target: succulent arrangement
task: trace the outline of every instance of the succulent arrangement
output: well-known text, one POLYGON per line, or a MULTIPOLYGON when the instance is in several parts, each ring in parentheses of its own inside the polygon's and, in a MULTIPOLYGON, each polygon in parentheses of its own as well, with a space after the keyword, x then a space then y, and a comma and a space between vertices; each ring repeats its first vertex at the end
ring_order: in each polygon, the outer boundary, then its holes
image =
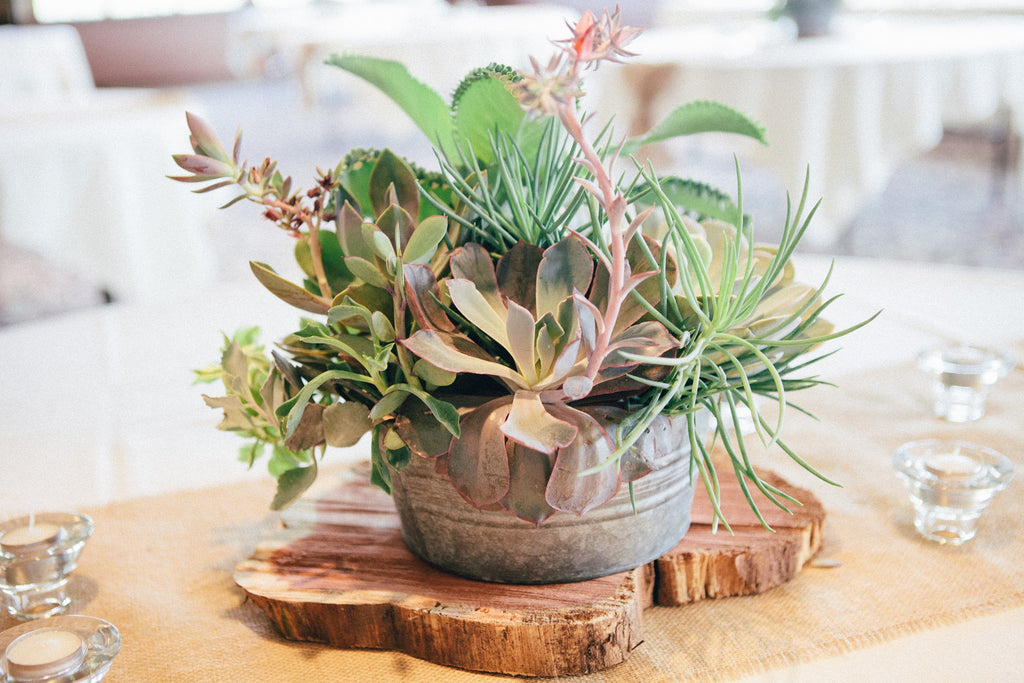
MULTIPOLYGON (((390 150, 353 150, 335 168, 319 172, 315 187, 301 191, 268 160, 253 166, 241 159, 239 135, 230 154, 205 122, 189 114, 192 152, 174 158, 189 173, 175 180, 204 184, 200 192, 229 187, 264 207, 264 216, 294 238, 294 257, 307 277, 292 283, 265 263, 250 264, 257 279, 278 298, 310 315, 267 356, 254 327, 226 339, 219 364, 198 373, 201 380, 222 381, 226 395, 205 400, 225 414, 221 425, 250 439, 242 455, 251 464, 270 447, 269 467, 279 481, 273 508, 285 507, 312 483, 325 448, 351 446, 371 432, 372 479, 384 489, 411 458, 431 458, 464 498, 479 508, 502 510, 539 525, 556 512, 584 514, 656 467, 644 445, 659 438, 658 416, 709 412, 745 492, 755 487, 784 507, 788 498, 761 479, 749 464, 743 436, 728 428, 748 409, 759 436, 799 460, 779 437, 790 393, 822 382, 806 373, 814 346, 842 334, 820 316, 830 302, 823 289, 796 283, 790 258, 813 213, 800 198, 776 246, 756 246, 741 201, 697 181, 659 175, 633 157, 641 146, 681 135, 721 131, 765 140, 760 125, 713 101, 685 104, 645 135, 619 142, 610 125, 588 136, 593 120, 580 111, 585 70, 630 56, 625 47, 637 31, 619 25, 617 14, 587 12, 548 62, 523 73, 495 64, 472 71, 447 101, 394 61, 337 54, 329 62, 375 85, 409 115, 434 145, 438 168, 425 171, 390 150), (778 415, 768 421, 757 406, 759 395, 778 405, 778 415)), ((708 443, 691 427, 693 461, 717 509, 718 480, 708 443)))

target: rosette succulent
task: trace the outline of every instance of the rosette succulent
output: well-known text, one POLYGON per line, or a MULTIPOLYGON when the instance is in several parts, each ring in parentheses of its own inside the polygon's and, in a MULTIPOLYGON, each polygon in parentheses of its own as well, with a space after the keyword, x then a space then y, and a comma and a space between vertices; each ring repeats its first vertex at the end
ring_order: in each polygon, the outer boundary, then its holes
MULTIPOLYGON (((767 396, 784 409, 788 392, 821 382, 802 373, 815 346, 840 335, 823 318, 823 288, 796 283, 790 257, 809 221, 801 198, 777 246, 757 246, 740 200, 694 180, 660 176, 633 158, 632 173, 611 170, 642 146, 680 135, 719 131, 765 139, 761 127, 734 110, 712 102, 687 103, 643 136, 617 142, 610 126, 588 136, 589 118, 578 110, 584 69, 629 56, 624 48, 635 31, 619 26, 617 15, 586 13, 551 61, 522 73, 497 64, 473 70, 448 102, 393 61, 337 55, 329 62, 377 86, 411 117, 435 147, 437 170, 422 170, 389 150, 355 150, 303 193, 268 160, 254 167, 241 160, 238 137, 230 155, 203 121, 188 115, 193 153, 175 157, 188 174, 175 179, 208 184, 199 191, 231 187, 266 209, 263 214, 295 239, 294 256, 307 278, 293 283, 264 263, 251 264, 257 279, 278 298, 311 315, 267 357, 248 331, 226 342, 221 365, 201 372, 201 379, 222 379, 228 396, 206 399, 226 413, 222 426, 275 449, 270 464, 280 483, 274 507, 286 506, 312 482, 324 447, 351 445, 370 432, 374 482, 388 490, 392 474, 415 457, 432 459, 462 497, 479 508, 502 510, 539 525, 555 513, 584 514, 660 464, 648 457, 650 442, 664 438, 666 416, 686 414, 696 467, 717 507, 717 480, 708 445, 694 428, 698 410, 710 411, 738 476, 784 506, 784 496, 761 480, 748 464, 742 438, 725 427, 742 406, 751 410, 761 439, 780 443, 783 409, 771 424, 756 410, 755 396, 767 396)), ((260 449, 247 446, 245 460, 253 461, 260 449)))

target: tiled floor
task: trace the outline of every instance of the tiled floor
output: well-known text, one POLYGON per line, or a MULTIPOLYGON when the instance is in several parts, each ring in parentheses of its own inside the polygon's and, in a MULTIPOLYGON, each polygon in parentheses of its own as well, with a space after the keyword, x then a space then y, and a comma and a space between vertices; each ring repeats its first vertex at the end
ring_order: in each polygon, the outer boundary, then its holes
MULTIPOLYGON (((1004 178, 996 175, 994 154, 1001 148, 974 132, 967 134, 948 134, 938 148, 900 167, 883 193, 868 204, 835 243, 806 250, 871 257, 941 262, 990 267, 1024 269, 1024 185, 1013 172, 1004 178)), ((229 139, 239 124, 245 129, 244 150, 248 158, 278 157, 282 171, 294 173, 299 184, 309 186, 314 166, 330 167, 353 146, 385 145, 394 140, 367 138, 367 129, 353 128, 344 108, 315 111, 303 108, 295 88, 285 83, 257 86, 202 87, 195 91, 201 110, 223 137, 229 139)), ((62 311, 102 304, 102 293, 74 273, 56 272, 38 255, 19 252, 0 242, 0 325, 56 314, 62 311)), ((270 226, 262 232, 252 225, 257 212, 234 208, 218 214, 210 231, 224 257, 224 278, 250 277, 246 263, 262 249, 279 253, 279 238, 270 226), (237 255, 248 248, 258 251, 242 258, 237 255), (239 240, 245 239, 245 249, 240 249, 239 240)), ((770 212, 783 210, 776 182, 754 169, 744 170, 745 208, 758 217, 758 240, 772 241, 770 230, 759 229, 780 222, 770 212)), ((411 156, 417 161, 429 163, 426 147, 411 156)))

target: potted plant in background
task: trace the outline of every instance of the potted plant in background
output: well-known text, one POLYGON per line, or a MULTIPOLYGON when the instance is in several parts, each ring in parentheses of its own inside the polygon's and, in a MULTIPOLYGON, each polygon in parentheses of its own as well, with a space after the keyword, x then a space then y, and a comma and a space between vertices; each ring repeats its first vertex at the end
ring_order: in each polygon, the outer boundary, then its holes
POLYGON ((310 315, 267 356, 250 329, 226 341, 220 364, 199 374, 201 379, 222 380, 227 395, 206 400, 225 414, 221 426, 253 439, 242 452, 250 464, 268 447, 279 488, 272 507, 283 508, 311 484, 326 446, 349 446, 371 432, 372 481, 393 494, 409 548, 435 565, 472 578, 527 583, 581 580, 639 566, 669 550, 686 532, 695 479, 699 477, 719 513, 713 442, 723 443, 745 493, 756 488, 781 506, 793 501, 760 478, 747 461, 743 435, 727 428, 749 410, 758 436, 797 458, 779 436, 790 393, 822 382, 806 373, 814 346, 840 335, 823 318, 823 288, 796 284, 790 258, 811 217, 800 198, 777 246, 757 246, 740 202, 697 181, 661 176, 641 163, 624 161, 643 144, 713 129, 764 139, 760 126, 723 105, 703 101, 682 106, 643 137, 617 142, 610 125, 588 136, 589 118, 578 110, 584 70, 623 58, 635 30, 619 26, 617 14, 587 12, 551 60, 526 75, 496 64, 472 71, 447 102, 392 60, 337 55, 329 61, 379 87, 418 124, 435 146, 437 170, 423 170, 391 151, 355 150, 302 192, 268 160, 254 167, 240 160, 238 137, 230 154, 203 121, 188 116, 193 152, 175 158, 189 174, 175 179, 242 190, 237 197, 264 205, 264 215, 294 238, 294 256, 307 278, 293 283, 263 263, 251 263, 254 274, 277 297, 310 315), (757 407, 757 396, 779 405, 770 422, 757 407))
POLYGON ((769 12, 772 18, 790 17, 796 25, 798 38, 807 38, 828 35, 831 31, 835 17, 842 5, 841 0, 782 0, 769 12))

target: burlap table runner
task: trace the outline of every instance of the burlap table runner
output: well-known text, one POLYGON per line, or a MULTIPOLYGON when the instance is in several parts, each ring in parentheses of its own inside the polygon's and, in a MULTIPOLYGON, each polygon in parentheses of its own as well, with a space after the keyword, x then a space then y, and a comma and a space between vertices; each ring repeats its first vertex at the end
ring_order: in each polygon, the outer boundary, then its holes
MULTIPOLYGON (((976 423, 955 426, 930 417, 927 382, 909 365, 844 379, 838 389, 820 387, 796 396, 821 422, 791 412, 786 433, 790 444, 844 487, 817 484, 801 469, 784 465, 781 453, 762 459, 764 464, 817 495, 827 510, 824 556, 842 563, 836 568, 807 568, 795 581, 762 595, 705 602, 678 608, 652 608, 645 613, 645 641, 624 664, 584 678, 588 681, 658 681, 726 679, 791 663, 817 659, 935 626, 1024 604, 1024 538, 1019 525, 1024 515, 1021 399, 1024 395, 1024 370, 1016 369, 990 397, 988 416, 976 423), (996 448, 1013 460, 1018 476, 984 513, 977 538, 960 548, 936 546, 915 536, 907 496, 890 468, 890 453, 905 441, 932 437, 960 438, 996 448)), ((472 681, 499 678, 441 667, 397 653, 341 650, 283 640, 232 581, 233 569, 278 523, 267 509, 274 485, 260 481, 131 501, 89 511, 97 527, 71 584, 76 612, 105 618, 119 627, 124 645, 106 681, 472 681)), ((13 626, 11 618, 1 617, 0 628, 13 626)))

